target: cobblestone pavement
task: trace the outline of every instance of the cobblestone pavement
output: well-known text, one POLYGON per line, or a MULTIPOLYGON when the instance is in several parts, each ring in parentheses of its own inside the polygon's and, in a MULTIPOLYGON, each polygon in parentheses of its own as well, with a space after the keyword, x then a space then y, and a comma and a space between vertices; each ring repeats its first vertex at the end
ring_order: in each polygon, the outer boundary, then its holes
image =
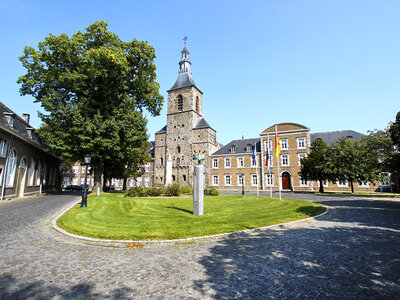
POLYGON ((331 207, 330 213, 317 220, 307 221, 251 233, 234 235, 218 240, 209 240, 189 245, 147 246, 142 249, 112 248, 87 245, 61 235, 50 229, 51 216, 74 200, 74 196, 62 196, 13 201, 0 204, 0 299, 29 298, 81 299, 166 298, 172 299, 181 298, 265 298, 288 299, 294 298, 329 299, 400 299, 400 201, 330 196, 295 194, 293 198, 307 198, 331 207), (39 207, 38 218, 28 212, 29 208, 33 211, 35 207, 39 207))

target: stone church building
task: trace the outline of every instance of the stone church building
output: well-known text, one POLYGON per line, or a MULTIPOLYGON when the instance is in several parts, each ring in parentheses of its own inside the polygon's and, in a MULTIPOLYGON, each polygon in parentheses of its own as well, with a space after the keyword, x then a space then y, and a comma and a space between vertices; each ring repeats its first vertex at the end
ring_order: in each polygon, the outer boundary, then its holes
MULTIPOLYGON (((168 185, 173 183, 177 183, 181 185, 192 185, 193 181, 193 166, 199 162, 193 160, 193 152, 199 152, 204 153, 206 158, 219 149, 219 145, 216 139, 216 131, 208 124, 203 115, 202 110, 203 105, 202 100, 203 94, 193 81, 188 48, 187 50, 186 43, 181 53, 181 60, 179 64, 178 76, 176 82, 168 91, 168 98, 167 123, 162 129, 155 133, 154 156, 154 185, 168 185)), ((209 160, 205 159, 201 163, 205 165, 206 175, 208 179, 209 160)))

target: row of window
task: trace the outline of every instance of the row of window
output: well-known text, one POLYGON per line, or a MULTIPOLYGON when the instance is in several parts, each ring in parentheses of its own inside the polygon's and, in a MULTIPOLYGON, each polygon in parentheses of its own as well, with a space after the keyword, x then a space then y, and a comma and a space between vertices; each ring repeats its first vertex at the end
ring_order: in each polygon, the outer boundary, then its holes
MULTIPOLYGON (((265 186, 270 187, 274 186, 274 174, 265 174, 265 186)), ((231 174, 224 174, 224 180, 223 185, 228 186, 232 186, 233 178, 231 174)), ((236 174, 236 178, 237 186, 244 186, 245 175, 243 174, 236 174)), ((219 186, 220 184, 219 175, 213 173, 212 178, 212 186, 219 186)), ((251 178, 251 186, 258 186, 258 174, 250 174, 251 178)), ((299 178, 300 187, 308 187, 310 182, 300 177, 299 178)), ((348 182, 339 180, 337 183, 337 187, 348 187, 348 182)), ((363 182, 357 185, 360 187, 369 187, 369 182, 363 182)), ((323 182, 324 187, 328 187, 328 180, 323 182)), ((319 181, 318 184, 319 186, 319 181)))
MULTIPOLYGON (((28 172, 27 186, 33 186, 35 182, 39 186, 42 180, 44 185, 46 184, 47 176, 48 174, 50 180, 55 181, 56 171, 50 168, 50 172, 51 173, 47 174, 47 167, 44 163, 42 168, 42 162, 39 161, 36 168, 36 161, 32 158, 30 161, 30 166, 28 172), (36 177, 36 182, 34 181, 36 177)), ((7 162, 7 168, 5 176, 5 183, 6 187, 13 187, 14 185, 15 177, 17 169, 17 153, 15 149, 11 149, 7 162)), ((27 160, 24 156, 20 161, 19 168, 22 169, 27 169, 27 160)), ((2 176, 1 176, 3 169, 0 168, 0 184, 2 184, 1 181, 2 176)))
MULTIPOLYGON (((306 141, 305 137, 299 137, 297 138, 296 139, 297 149, 305 149, 306 147, 306 141)), ((289 150, 289 140, 287 139, 280 139, 280 149, 283 150, 289 150)), ((273 144, 271 139, 267 139, 269 140, 264 140, 264 148, 266 151, 267 147, 271 152, 273 148, 273 144)))
MULTIPOLYGON (((227 186, 232 186, 232 175, 230 174, 225 174, 224 177, 224 185, 227 186)), ((244 185, 245 175, 243 174, 237 174, 237 185, 240 186, 244 185)), ((256 174, 251 174, 251 186, 257 186, 258 184, 258 175, 256 174)), ((219 186, 219 175, 213 174, 212 177, 212 185, 215 186, 219 186)))
MULTIPOLYGON (((290 166, 290 163, 289 154, 282 154, 280 155, 281 161, 281 166, 290 166)), ((231 168, 232 166, 232 158, 230 157, 225 157, 224 160, 224 168, 231 168)), ((237 157, 237 168, 241 168, 245 167, 244 158, 245 157, 237 157)), ((307 153, 298 153, 297 155, 298 159, 298 163, 299 167, 301 164, 301 160, 306 157, 307 157, 307 153)), ((217 169, 215 168, 219 168, 219 162, 218 158, 213 158, 212 163, 212 168, 217 169)), ((258 158, 254 159, 253 155, 252 157, 251 155, 251 167, 255 167, 259 165, 258 162, 258 158)), ((273 164, 273 157, 272 153, 269 157, 269 164, 272 168, 273 164)))
MULTIPOLYGON (((182 95, 178 95, 177 99, 176 106, 177 111, 183 111, 183 99, 182 95)), ((196 96, 195 103, 195 109, 198 113, 199 111, 200 103, 199 98, 200 97, 196 96)))

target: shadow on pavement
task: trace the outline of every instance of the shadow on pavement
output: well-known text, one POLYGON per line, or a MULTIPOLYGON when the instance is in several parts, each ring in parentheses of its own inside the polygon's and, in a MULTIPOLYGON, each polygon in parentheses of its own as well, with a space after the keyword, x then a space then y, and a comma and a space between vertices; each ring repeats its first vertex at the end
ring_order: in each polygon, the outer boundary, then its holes
POLYGON ((25 299, 29 298, 36 299, 49 299, 58 296, 58 299, 91 299, 95 298, 122 299, 132 298, 132 293, 138 292, 138 296, 141 292, 123 286, 116 288, 106 295, 100 294, 94 291, 96 289, 92 285, 85 283, 78 284, 62 288, 51 282, 34 281, 21 284, 18 279, 9 274, 4 274, 0 279, 0 291, 1 299, 25 299), (8 287, 13 286, 18 282, 18 288, 10 290, 8 287))
POLYGON ((281 230, 269 230, 254 234, 242 234, 224 239, 216 246, 210 249, 210 253, 201 259, 200 264, 206 269, 207 279, 195 281, 194 287, 206 297, 225 298, 304 298, 365 299, 370 297, 380 299, 398 299, 400 294, 400 219, 398 203, 389 202, 381 203, 359 200, 349 201, 333 201, 328 205, 344 207, 335 209, 334 213, 325 217, 315 226, 281 230))

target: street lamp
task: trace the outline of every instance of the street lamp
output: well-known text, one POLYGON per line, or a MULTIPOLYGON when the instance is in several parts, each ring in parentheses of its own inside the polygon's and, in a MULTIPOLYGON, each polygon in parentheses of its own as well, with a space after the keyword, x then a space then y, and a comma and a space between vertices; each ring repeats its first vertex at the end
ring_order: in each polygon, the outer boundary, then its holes
POLYGON ((84 188, 82 198, 81 207, 87 207, 87 175, 88 167, 91 161, 91 156, 87 154, 84 158, 84 163, 86 166, 85 175, 84 188))

